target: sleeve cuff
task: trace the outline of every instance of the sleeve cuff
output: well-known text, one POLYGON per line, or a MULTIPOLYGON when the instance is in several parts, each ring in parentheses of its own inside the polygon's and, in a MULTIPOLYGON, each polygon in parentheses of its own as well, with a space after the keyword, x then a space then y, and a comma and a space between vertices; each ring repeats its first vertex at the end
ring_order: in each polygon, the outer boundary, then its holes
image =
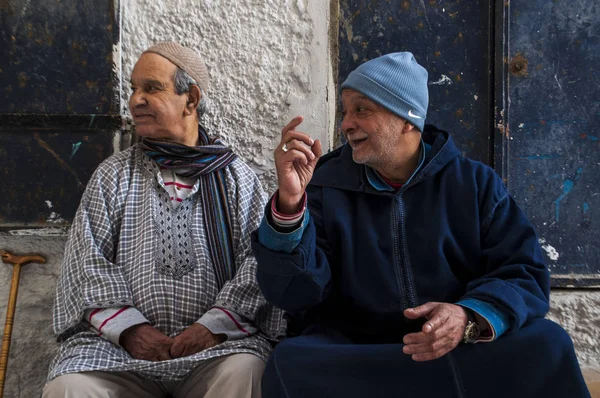
POLYGON ((141 312, 134 308, 125 306, 123 307, 88 309, 85 314, 86 319, 94 328, 100 336, 120 347, 119 339, 122 332, 131 327, 139 324, 150 323, 141 312))
POLYGON ((476 341, 478 342, 490 342, 495 340, 508 330, 509 322, 508 316, 489 303, 475 299, 467 298, 456 303, 456 304, 470 309, 486 321, 491 332, 491 336, 486 338, 485 335, 476 341))
POLYGON ((295 230, 288 232, 280 232, 272 225, 271 214, 265 214, 258 230, 258 241, 264 246, 270 250, 284 252, 290 254, 300 242, 305 229, 310 219, 310 214, 307 208, 305 209, 303 218, 301 223, 295 230))
POLYGON ((280 232, 289 232, 289 229, 296 229, 300 225, 306 208, 307 200, 307 195, 305 192, 303 195, 300 206, 298 208, 296 214, 283 214, 278 211, 276 206, 278 198, 279 191, 276 191, 272 198, 271 203, 271 215, 274 226, 284 230, 280 232))
POLYGON ((247 319, 236 313, 220 307, 213 307, 208 311, 196 322, 204 326, 212 333, 216 335, 221 334, 226 336, 228 340, 238 340, 255 334, 258 330, 255 326, 249 323, 247 319))

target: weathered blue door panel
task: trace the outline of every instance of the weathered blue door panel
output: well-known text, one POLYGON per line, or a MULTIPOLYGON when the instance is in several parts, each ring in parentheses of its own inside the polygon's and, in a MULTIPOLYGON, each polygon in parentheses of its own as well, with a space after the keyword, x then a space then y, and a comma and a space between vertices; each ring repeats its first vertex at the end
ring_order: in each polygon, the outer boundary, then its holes
POLYGON ((600 4, 594 0, 544 1, 511 0, 509 7, 510 23, 508 77, 506 82, 509 101, 504 123, 507 130, 503 137, 506 141, 504 159, 508 187, 536 227, 547 256, 551 273, 563 277, 559 284, 600 284, 589 279, 600 279, 600 230, 597 225, 600 211, 600 78, 600 4))
POLYGON ((358 65, 368 59, 393 51, 410 51, 429 71, 430 107, 427 121, 451 132, 465 155, 492 165, 504 179, 510 191, 537 229, 556 286, 600 286, 600 231, 598 224, 600 201, 600 87, 597 76, 600 71, 600 3, 594 0, 550 1, 512 0, 508 2, 474 1, 340 0, 339 51, 339 84, 358 65))
POLYGON ((489 71, 491 67, 488 38, 490 11, 486 1, 475 0, 467 2, 375 0, 341 0, 340 4, 339 71, 339 85, 352 70, 365 61, 389 52, 410 51, 429 72, 430 102, 427 121, 453 133, 459 147, 465 155, 486 163, 490 161, 490 147, 489 132, 491 124, 489 71))
POLYGON ((120 133, 121 121, 119 114, 118 71, 114 66, 120 59, 113 59, 119 35, 118 16, 115 12, 115 2, 111 0, 0 0, 0 173, 2 180, 0 187, 0 230, 36 227, 49 227, 67 225, 72 220, 89 177, 101 161, 113 153, 115 135, 120 133))
MULTIPOLYGON (((0 185, 0 227, 4 229, 13 229, 25 227, 63 227, 68 225, 72 220, 87 182, 99 163, 112 154, 115 132, 119 133, 119 125, 113 122, 112 131, 107 125, 105 129, 92 129, 63 119, 60 128, 52 126, 45 129, 12 126, 3 128, 0 132, 0 177, 3 181, 0 185)), ((6 122, 6 118, 0 117, 0 121, 6 122)))
POLYGON ((0 113, 87 114, 119 114, 118 102, 113 94, 113 46, 118 37, 113 1, 75 0, 4 0, 0 2, 0 113))

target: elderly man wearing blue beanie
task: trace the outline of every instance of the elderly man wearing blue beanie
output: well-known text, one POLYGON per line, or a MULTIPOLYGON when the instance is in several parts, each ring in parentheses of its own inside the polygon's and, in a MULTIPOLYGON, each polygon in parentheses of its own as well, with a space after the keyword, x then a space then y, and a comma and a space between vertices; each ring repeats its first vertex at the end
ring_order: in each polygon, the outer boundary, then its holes
POLYGON ((589 397, 569 336, 560 326, 543 318, 549 308, 549 276, 535 232, 494 170, 462 156, 448 133, 425 123, 428 105, 427 72, 409 52, 387 54, 358 66, 341 85, 343 116, 341 128, 348 143, 321 158, 321 144, 297 129, 303 119, 297 116, 283 129, 281 142, 274 152, 279 188, 267 206, 260 228, 253 234, 252 243, 257 260, 257 280, 266 300, 288 312, 290 328, 289 338, 278 344, 270 358, 263 379, 263 397, 276 397, 562 397, 589 397))

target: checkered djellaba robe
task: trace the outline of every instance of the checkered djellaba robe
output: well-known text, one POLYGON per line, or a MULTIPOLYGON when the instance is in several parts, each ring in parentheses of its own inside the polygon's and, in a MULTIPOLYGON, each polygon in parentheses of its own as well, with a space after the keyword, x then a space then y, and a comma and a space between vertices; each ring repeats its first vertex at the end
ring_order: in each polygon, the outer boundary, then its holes
POLYGON ((165 188, 159 167, 136 145, 105 160, 97 169, 89 182, 74 220, 66 247, 54 305, 54 331, 62 343, 58 354, 50 365, 48 381, 63 374, 87 371, 134 371, 146 377, 163 381, 180 380, 198 364, 208 359, 235 353, 251 353, 265 360, 271 351, 271 342, 285 336, 286 326, 282 311, 265 302, 255 279, 256 263, 250 249, 250 233, 260 225, 266 197, 255 174, 238 158, 225 168, 227 194, 231 212, 236 275, 222 286, 218 283, 209 253, 198 180, 190 196, 177 206, 173 205, 165 188), (239 340, 229 340, 191 356, 166 361, 154 362, 134 359, 122 348, 100 337, 82 317, 86 309, 131 306, 138 310, 160 331, 171 337, 178 335, 214 306, 222 307, 246 318, 258 328, 259 332, 239 340))

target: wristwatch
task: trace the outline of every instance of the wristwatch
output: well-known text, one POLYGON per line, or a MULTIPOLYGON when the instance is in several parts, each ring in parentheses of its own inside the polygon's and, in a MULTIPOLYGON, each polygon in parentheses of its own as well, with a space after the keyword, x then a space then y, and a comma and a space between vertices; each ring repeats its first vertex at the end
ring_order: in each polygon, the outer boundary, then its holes
POLYGON ((464 343, 471 344, 475 343, 480 336, 481 330, 474 313, 472 310, 463 307, 467 315, 468 320, 464 331, 463 340, 464 343))

